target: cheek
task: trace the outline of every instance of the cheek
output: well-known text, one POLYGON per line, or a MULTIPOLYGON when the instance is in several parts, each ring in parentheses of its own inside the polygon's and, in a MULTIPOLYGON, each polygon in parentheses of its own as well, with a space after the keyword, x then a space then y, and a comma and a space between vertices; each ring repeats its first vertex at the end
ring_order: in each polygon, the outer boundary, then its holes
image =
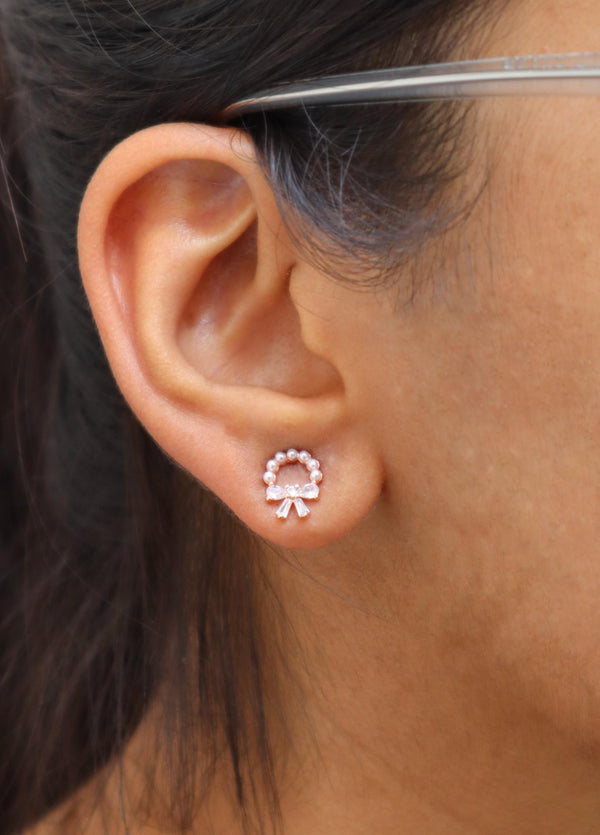
MULTIPOLYGON (((580 154, 565 154, 567 139, 544 129, 538 139, 506 150, 456 250, 469 250, 469 264, 443 303, 427 301, 400 315, 385 330, 386 366, 395 370, 386 388, 385 402, 371 417, 389 452, 389 490, 396 504, 402 542, 427 563, 427 573, 444 591, 442 617, 462 634, 456 644, 469 647, 471 666, 480 666, 482 681, 496 682, 499 697, 517 711, 535 710, 569 731, 600 739, 600 623, 600 299, 599 218, 600 166, 583 144, 580 154)), ((364 386, 379 385, 373 377, 364 386)))

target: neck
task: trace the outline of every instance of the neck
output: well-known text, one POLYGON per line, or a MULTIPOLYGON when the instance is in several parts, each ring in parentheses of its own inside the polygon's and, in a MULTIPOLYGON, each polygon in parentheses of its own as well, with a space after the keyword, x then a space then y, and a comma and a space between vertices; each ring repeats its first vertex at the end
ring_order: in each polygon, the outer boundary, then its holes
POLYGON ((297 569, 281 563, 282 597, 303 651, 298 675, 303 693, 302 716, 295 733, 307 741, 284 785, 285 835, 422 832, 432 835, 455 833, 590 833, 600 831, 600 770, 597 753, 583 743, 585 716, 573 716, 571 694, 562 694, 542 677, 536 681, 536 652, 544 649, 533 634, 527 647, 519 644, 522 626, 518 595, 501 595, 505 609, 473 586, 471 572, 449 564, 449 537, 441 537, 445 547, 424 550, 422 536, 393 538, 394 548, 374 547, 378 530, 392 530, 390 526, 365 526, 350 562, 342 546, 319 555, 296 553, 297 569), (528 665, 525 652, 535 653, 528 665))
MULTIPOLYGON (((284 559, 268 549, 263 554, 295 640, 289 655, 299 662, 286 687, 293 753, 287 750, 280 786, 285 835, 394 835, 421 832, 431 835, 557 833, 594 833, 600 831, 600 770, 596 745, 583 744, 584 711, 578 720, 565 706, 569 700, 535 676, 536 655, 529 666, 517 652, 516 597, 508 598, 505 609, 467 579, 443 536, 444 547, 425 549, 404 531, 401 551, 377 542, 377 532, 394 528, 367 519, 356 536, 351 558, 341 544, 320 553, 298 551, 284 559)), ((205 805, 206 830, 241 835, 231 804, 232 789, 218 778, 205 805)), ((153 718, 147 718, 125 758, 132 786, 140 762, 149 759, 144 747, 152 737, 153 718)), ((116 810, 120 810, 120 790, 114 782, 109 792, 116 810)), ((533 635, 527 651, 542 652, 533 635)), ((191 832, 203 833, 204 822, 196 822, 191 832)))

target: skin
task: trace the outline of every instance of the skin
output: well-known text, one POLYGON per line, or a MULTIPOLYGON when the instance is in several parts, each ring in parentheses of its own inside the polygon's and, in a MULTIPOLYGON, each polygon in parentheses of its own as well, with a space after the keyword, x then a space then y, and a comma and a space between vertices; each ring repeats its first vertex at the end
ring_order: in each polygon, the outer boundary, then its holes
MULTIPOLYGON (((246 139, 230 131, 184 125, 161 126, 128 138, 100 166, 82 205, 79 244, 83 280, 115 377, 134 411, 168 454, 210 487, 249 527, 266 540, 262 556, 302 649, 293 678, 302 694, 302 718, 293 688, 287 694, 296 740, 282 783, 286 835, 503 834, 586 835, 600 831, 600 401, 600 262, 598 227, 600 100, 556 97, 479 103, 474 170, 489 170, 487 188, 466 222, 432 245, 417 265, 436 278, 409 304, 394 292, 363 292, 332 281, 295 251, 246 139), (308 520, 278 521, 260 489, 249 489, 275 449, 293 444, 313 451, 323 464, 322 494, 308 520)), ((546 0, 511 5, 489 35, 482 56, 596 50, 600 31, 598 3, 546 0)), ((227 801, 227 776, 220 775, 193 831, 241 832, 227 801)), ((156 721, 149 715, 126 755, 128 802, 135 806, 136 772, 156 721)), ((106 809, 117 808, 116 790, 109 779, 106 809)), ((100 832, 100 817, 93 812, 86 832, 100 832)), ((35 833, 56 832, 56 819, 48 819, 35 833)), ((138 822, 133 834, 151 831, 138 822)))

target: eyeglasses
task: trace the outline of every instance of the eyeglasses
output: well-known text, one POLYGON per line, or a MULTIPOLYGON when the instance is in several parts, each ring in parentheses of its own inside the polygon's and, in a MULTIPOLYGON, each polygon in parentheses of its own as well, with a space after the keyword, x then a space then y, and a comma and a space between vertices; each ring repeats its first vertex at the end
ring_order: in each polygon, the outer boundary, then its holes
POLYGON ((581 95, 600 94, 600 53, 571 53, 559 55, 543 55, 497 58, 407 67, 328 76, 297 83, 283 84, 232 104, 221 112, 220 117, 225 122, 250 113, 278 110, 298 106, 362 104, 381 102, 402 102, 504 96, 535 95, 581 95))

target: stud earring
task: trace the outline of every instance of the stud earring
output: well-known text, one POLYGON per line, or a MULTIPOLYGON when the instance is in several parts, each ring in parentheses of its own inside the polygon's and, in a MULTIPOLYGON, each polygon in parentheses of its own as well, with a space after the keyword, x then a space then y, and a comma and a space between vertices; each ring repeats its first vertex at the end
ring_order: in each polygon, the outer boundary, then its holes
POLYGON ((281 501, 280 505, 276 512, 276 517, 286 520, 293 504, 300 518, 305 518, 309 515, 310 511, 304 500, 317 500, 320 492, 319 484, 323 479, 319 461, 312 456, 307 450, 298 451, 292 448, 284 452, 276 452, 274 456, 266 462, 266 470, 263 476, 263 480, 266 485, 266 502, 281 501), (302 486, 288 484, 284 487, 277 484, 277 475, 281 467, 292 463, 302 463, 308 471, 310 481, 302 486))

